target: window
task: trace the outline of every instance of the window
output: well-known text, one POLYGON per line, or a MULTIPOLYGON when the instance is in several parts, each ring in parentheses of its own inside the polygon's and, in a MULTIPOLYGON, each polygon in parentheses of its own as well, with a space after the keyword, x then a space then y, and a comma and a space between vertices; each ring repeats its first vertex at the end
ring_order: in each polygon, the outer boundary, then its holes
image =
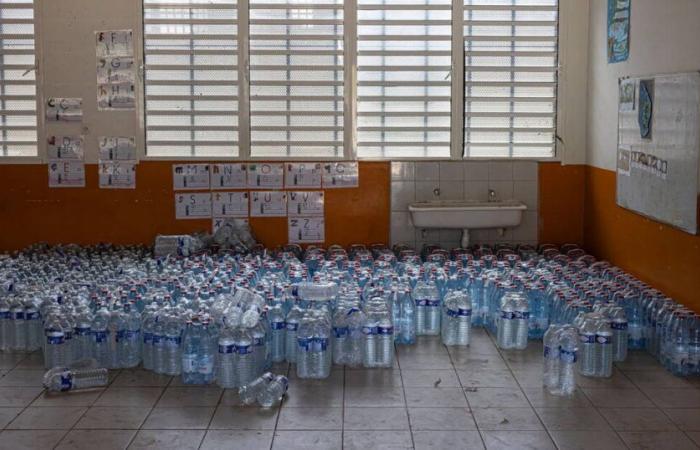
POLYGON ((30 157, 38 155, 37 136, 36 67, 34 15, 34 7, 33 0, 1 0, 0 5, 0 55, 2 63, 0 74, 0 129, 2 133, 0 157, 30 157))
POLYGON ((558 52, 558 0, 144 0, 145 105, 147 156, 181 157, 300 158, 337 159, 368 158, 543 158, 555 155, 558 52))
POLYGON ((147 152, 149 156, 188 157, 193 156, 238 156, 238 57, 237 0, 144 0, 145 103, 147 152))
POLYGON ((464 90, 465 94, 464 111, 464 157, 554 157, 557 66, 557 28, 558 0, 464 0, 464 90))
POLYGON ((389 158, 412 157, 450 157, 451 91, 451 8, 451 0, 359 0, 358 5, 358 156, 389 158))
POLYGON ((343 0, 277 0, 250 0, 250 91, 251 157, 334 157, 343 156, 344 107, 343 103, 344 81, 343 51, 344 47, 343 0))

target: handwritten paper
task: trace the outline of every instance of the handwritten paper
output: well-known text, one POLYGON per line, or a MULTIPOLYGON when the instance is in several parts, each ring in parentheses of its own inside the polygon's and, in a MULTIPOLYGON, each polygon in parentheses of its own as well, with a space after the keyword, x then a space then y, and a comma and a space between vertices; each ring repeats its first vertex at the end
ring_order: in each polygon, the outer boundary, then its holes
POLYGON ((300 217, 296 218, 288 218, 288 235, 289 243, 316 243, 325 241, 325 221, 323 217, 300 217))
POLYGON ((212 217, 212 208, 211 193, 180 193, 175 195, 176 219, 203 219, 212 217))
POLYGON ((173 167, 173 184, 174 190, 195 190, 210 189, 210 166, 207 164, 175 164, 173 167))
POLYGON ((236 163, 232 164, 211 164, 211 189, 215 190, 220 189, 241 189, 246 187, 246 165, 242 163, 236 163))
POLYGON ((286 217, 287 215, 286 192, 280 191, 252 191, 250 194, 251 198, 250 205, 250 215, 253 217, 286 217))

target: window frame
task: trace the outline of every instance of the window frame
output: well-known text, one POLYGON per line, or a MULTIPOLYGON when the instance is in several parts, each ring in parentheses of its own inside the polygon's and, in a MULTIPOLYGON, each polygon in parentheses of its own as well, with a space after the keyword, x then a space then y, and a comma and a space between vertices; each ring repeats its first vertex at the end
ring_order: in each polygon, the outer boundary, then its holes
POLYGON ((11 164, 35 164, 48 162, 45 141, 46 143, 45 124, 45 115, 43 89, 44 82, 43 73, 44 61, 43 42, 41 38, 41 32, 42 28, 41 24, 42 14, 41 8, 42 2, 39 0, 33 0, 32 5, 34 12, 34 49, 35 71, 36 118, 37 146, 37 151, 35 155, 29 156, 0 156, 0 165, 11 164))
POLYGON ((357 157, 357 50, 358 46, 357 25, 357 0, 344 0, 344 86, 343 155, 331 157, 287 156, 252 156, 250 145, 250 81, 249 0, 238 0, 238 78, 239 102, 238 117, 239 123, 238 156, 149 156, 147 152, 145 122, 146 124, 144 62, 145 58, 144 35, 144 5, 142 1, 139 17, 139 28, 141 41, 135 50, 139 63, 139 74, 137 111, 140 134, 137 140, 144 143, 138 150, 139 159, 146 161, 368 161, 527 161, 562 162, 563 142, 560 136, 565 124, 564 99, 567 93, 567 79, 562 74, 568 48, 573 45, 566 34, 562 36, 562 24, 574 19, 567 16, 568 8, 561 7, 564 0, 558 1, 556 46, 557 50, 555 106, 554 110, 555 138, 553 155, 536 157, 464 156, 464 59, 464 0, 452 0, 452 63, 450 152, 450 157, 357 157))

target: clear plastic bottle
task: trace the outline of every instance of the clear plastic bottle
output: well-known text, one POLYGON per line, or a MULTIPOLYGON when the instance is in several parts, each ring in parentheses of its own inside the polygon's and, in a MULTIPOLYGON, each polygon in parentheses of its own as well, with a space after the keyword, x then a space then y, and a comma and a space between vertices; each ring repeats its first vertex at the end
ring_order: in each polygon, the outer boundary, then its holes
POLYGON ((257 397, 262 390, 266 389, 268 385, 274 378, 273 374, 268 371, 245 385, 241 386, 238 391, 241 402, 245 405, 252 405, 256 401, 257 397))
POLYGON ((123 321, 122 312, 116 309, 118 305, 115 304, 114 309, 111 310, 108 325, 109 332, 107 336, 109 350, 108 354, 109 358, 108 364, 106 367, 110 369, 116 369, 121 368, 119 345, 119 341, 120 335, 125 329, 126 324, 123 321))
POLYGON ((142 365, 145 370, 155 370, 153 363, 153 327, 155 319, 155 307, 149 305, 143 310, 141 317, 141 324, 142 336, 141 349, 142 365))
POLYGON ((270 350, 272 362, 277 363, 284 362, 286 355, 286 347, 285 343, 286 327, 285 316, 282 304, 278 302, 273 305, 268 312, 268 316, 270 332, 270 342, 271 346, 270 350))
POLYGON ((363 337, 363 345, 362 349, 363 361, 363 366, 367 368, 372 368, 377 366, 377 351, 378 329, 378 317, 377 312, 373 307, 368 305, 366 315, 366 320, 362 329, 363 337))
POLYGON ((153 325, 152 345, 153 347, 152 354, 153 352, 153 371, 158 374, 165 374, 165 348, 166 344, 165 337, 165 316, 164 312, 157 312, 154 318, 153 325))
POLYGON ((182 346, 182 326, 179 318, 174 311, 166 320, 164 325, 163 366, 163 373, 172 376, 177 376, 181 374, 182 364, 181 358, 182 346))
POLYGON ((514 342, 515 327, 514 320, 514 301, 510 298, 506 298, 501 308, 500 315, 497 325, 497 344, 500 349, 509 349, 513 348, 514 342))
POLYGON ((620 362, 626 359, 628 351, 628 323, 624 308, 613 308, 610 313, 611 321, 611 327, 613 335, 613 361, 620 362))
POLYGON ((236 343, 233 330, 228 327, 224 327, 221 331, 218 338, 217 367, 216 378, 217 385, 223 388, 232 388, 239 387, 238 376, 236 368, 236 343))
POLYGON ((66 359, 65 344, 66 346, 64 329, 57 314, 49 317, 44 325, 44 329, 46 340, 44 350, 44 368, 51 369, 55 367, 66 367, 70 363, 66 359))
POLYGON ((119 333, 117 341, 119 356, 119 366, 125 368, 132 368, 137 366, 141 362, 140 323, 140 318, 138 312, 134 306, 128 302, 123 305, 123 310, 120 316, 119 333))
POLYGON ((596 376, 597 358, 597 346, 596 339, 597 319, 590 315, 584 319, 580 329, 579 330, 580 351, 581 359, 579 367, 580 374, 584 376, 596 376))
POLYGON ((286 325, 285 341, 286 349, 286 361, 290 363, 297 363, 297 355, 298 341, 297 343, 298 330, 304 311, 297 305, 293 305, 288 313, 285 321, 286 325))
POLYGON ((415 315, 416 305, 411 294, 410 288, 405 288, 402 293, 400 305, 401 309, 399 327, 400 327, 398 341, 399 344, 410 345, 415 344, 416 340, 416 332, 417 328, 415 315))
POLYGON ((10 311, 12 335, 12 350, 19 353, 27 351, 27 325, 25 319, 25 309, 23 304, 19 298, 15 298, 12 303, 10 311))
POLYGON ((348 351, 349 329, 347 321, 349 308, 345 305, 340 305, 333 316, 332 337, 332 351, 333 363, 337 365, 345 365, 348 359, 348 351))
POLYGON ((386 309, 379 311, 377 323, 377 344, 375 367, 384 368, 390 368, 393 366, 394 354, 394 327, 392 321, 391 313, 386 309))
POLYGON ((235 345, 235 354, 234 365, 236 369, 238 385, 238 387, 248 384, 255 378, 255 360, 253 350, 253 346, 252 337, 247 328, 240 326, 235 329, 233 334, 235 345))
POLYGON ((468 346, 470 341, 472 312, 472 304, 468 294, 464 291, 452 291, 445 296, 443 312, 442 327, 442 341, 444 345, 451 346, 455 345, 462 346, 468 346))
POLYGON ((199 373, 198 366, 199 354, 202 350, 202 335, 201 324, 197 316, 192 319, 187 320, 182 337, 181 368, 181 375, 183 384, 203 384, 199 373))
POLYGON ((91 356, 97 360, 98 364, 102 367, 107 367, 110 361, 109 332, 108 325, 110 317, 110 313, 106 308, 102 307, 95 314, 91 324, 91 333, 93 338, 91 356))
POLYGON ((251 336, 253 340, 253 350, 255 361, 255 372, 256 376, 260 375, 265 370, 266 364, 267 346, 266 348, 267 332, 264 320, 258 320, 254 326, 250 328, 251 336))
POLYGON ((559 334, 559 359, 560 357, 559 371, 558 394, 568 396, 573 395, 576 388, 576 380, 575 376, 576 370, 576 366, 578 359, 578 339, 577 332, 572 327, 564 327, 559 334))
POLYGON ((266 388, 260 391, 257 396, 258 403, 264 408, 270 408, 280 403, 288 388, 288 381, 287 377, 278 374, 266 387, 266 388))
POLYGON ((558 390, 559 384, 560 363, 559 346, 559 331, 563 328, 559 325, 554 324, 550 325, 543 338, 543 359, 544 363, 543 372, 543 382, 544 386, 550 393, 554 393, 558 390))
POLYGON ((29 300, 25 305, 25 317, 27 332, 27 351, 34 351, 42 348, 42 341, 43 329, 39 309, 36 302, 29 300))
POLYGON ((45 373, 43 383, 45 388, 54 392, 60 392, 106 386, 108 382, 108 370, 103 368, 99 369, 70 369, 62 367, 54 367, 45 373))
POLYGON ((528 301, 524 296, 518 295, 513 312, 514 322, 514 337, 513 348, 519 350, 527 349, 530 317, 530 313, 528 301))
POLYGON ((362 333, 362 329, 366 320, 366 316, 358 302, 350 307, 347 313, 347 319, 346 323, 348 328, 348 335, 346 343, 345 360, 344 364, 350 367, 358 367, 362 365, 363 357, 364 334, 362 333))
POLYGON ((5 351, 11 350, 12 346, 12 323, 9 303, 5 297, 0 297, 0 350, 5 351))
POLYGON ((596 368, 595 373, 597 377, 608 378, 612 376, 613 357, 612 334, 612 330, 609 323, 604 319, 598 320, 598 325, 596 329, 596 368))
POLYGON ((89 309, 85 308, 79 312, 76 318, 76 325, 74 329, 75 342, 74 351, 74 359, 79 360, 92 357, 92 349, 94 340, 92 333, 92 315, 89 310, 89 309))

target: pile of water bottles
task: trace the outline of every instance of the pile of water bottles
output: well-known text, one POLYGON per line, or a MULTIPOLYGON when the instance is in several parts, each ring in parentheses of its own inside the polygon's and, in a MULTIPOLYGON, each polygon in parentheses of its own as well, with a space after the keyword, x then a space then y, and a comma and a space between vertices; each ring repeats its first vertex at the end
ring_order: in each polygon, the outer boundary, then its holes
MULTIPOLYGON (((299 378, 328 378, 332 364, 373 368, 393 367, 395 345, 415 345, 417 336, 440 336, 445 345, 469 345, 471 326, 488 328, 503 350, 525 349, 529 340, 545 338, 545 363, 555 355, 557 379, 574 364, 583 375, 610 376, 613 361, 624 359, 628 349, 646 349, 677 375, 698 375, 700 351, 700 321, 698 315, 605 261, 598 261, 576 246, 476 246, 448 251, 431 245, 419 252, 407 247, 378 245, 327 248, 287 246, 271 251, 258 246, 246 253, 227 251, 175 257, 154 257, 151 248, 102 246, 92 247, 36 245, 18 253, 0 257, 0 350, 20 352, 42 350, 46 368, 67 367, 74 361, 93 357, 101 367, 111 369, 136 367, 181 378, 185 384, 216 384, 226 388, 242 388, 259 378, 277 363, 291 363, 299 378), (577 332, 577 339, 570 339, 571 329, 577 332)), ((568 389, 570 381, 565 379, 552 389, 568 389)))

